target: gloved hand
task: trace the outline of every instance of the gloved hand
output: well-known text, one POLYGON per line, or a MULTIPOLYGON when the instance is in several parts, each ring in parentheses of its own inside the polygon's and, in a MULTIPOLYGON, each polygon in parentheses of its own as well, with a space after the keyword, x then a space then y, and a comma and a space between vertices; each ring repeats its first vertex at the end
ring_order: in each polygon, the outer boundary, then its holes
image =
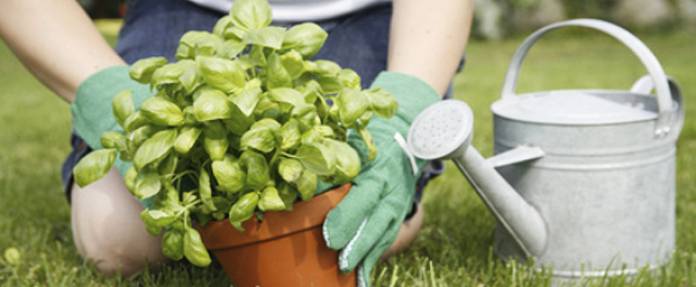
MULTIPOLYGON (((134 104, 136 108, 140 106, 144 100, 152 95, 152 93, 147 85, 141 84, 133 80, 129 76, 129 67, 124 65, 106 68, 88 77, 78 88, 75 99, 71 106, 71 110, 73 117, 73 125, 75 133, 79 136, 93 149, 97 149, 101 148, 100 138, 103 132, 110 131, 118 131, 122 130, 118 125, 116 120, 112 112, 112 98, 122 91, 127 90, 132 90, 134 104)), ((115 164, 121 175, 124 175, 130 165, 118 159, 115 164)))
MULTIPOLYGON (((389 119, 373 118, 368 127, 379 152, 375 160, 364 165, 362 171, 355 179, 352 187, 347 196, 328 214, 323 226, 324 238, 328 247, 341 251, 339 257, 339 268, 345 272, 353 271, 358 264, 358 286, 369 286, 369 278, 371 271, 381 256, 394 242, 406 215, 410 212, 418 175, 414 173, 410 160, 401 147, 394 139, 395 132, 406 136, 411 123, 422 110, 440 99, 437 93, 426 83, 412 76, 391 72, 382 72, 373 83, 371 87, 379 87, 388 91, 395 96, 399 104, 397 115, 389 119)), ((350 134, 349 143, 356 149, 363 160, 367 157, 367 149, 363 141, 355 134, 350 134)), ((418 172, 425 165, 427 161, 417 160, 418 172)))

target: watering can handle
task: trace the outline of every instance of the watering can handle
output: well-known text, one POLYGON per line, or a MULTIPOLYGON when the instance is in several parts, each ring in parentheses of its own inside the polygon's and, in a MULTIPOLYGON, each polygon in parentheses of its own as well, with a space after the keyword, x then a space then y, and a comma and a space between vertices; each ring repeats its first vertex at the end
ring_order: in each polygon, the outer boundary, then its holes
POLYGON ((566 27, 583 27, 592 28, 603 32, 615 38, 631 50, 640 60, 647 70, 654 83, 656 92, 659 112, 657 123, 655 129, 655 136, 662 137, 670 133, 672 110, 672 99, 669 88, 668 81, 663 69, 654 55, 639 39, 626 30, 614 24, 604 21, 592 19, 575 19, 573 20, 563 21, 546 26, 536 31, 527 38, 517 50, 513 57, 505 77, 502 93, 503 98, 510 98, 515 96, 515 89, 521 64, 530 49, 533 45, 543 34, 556 29, 566 27))

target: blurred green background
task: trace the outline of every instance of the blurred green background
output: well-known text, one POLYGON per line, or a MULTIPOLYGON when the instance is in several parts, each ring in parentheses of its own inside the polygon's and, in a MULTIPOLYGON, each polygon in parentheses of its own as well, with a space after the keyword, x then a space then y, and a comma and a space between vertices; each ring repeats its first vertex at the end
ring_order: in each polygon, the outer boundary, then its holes
MULTIPOLYGON (((157 271, 147 271, 131 279, 102 277, 78 256, 72 241, 69 217, 69 206, 60 187, 60 164, 69 151, 70 118, 67 105, 45 88, 24 69, 4 43, 0 42, 0 187, 0 252, 10 247, 17 248, 21 254, 19 263, 13 265, 0 257, 0 286, 230 286, 220 268, 201 269, 182 263, 171 264, 157 271)), ((549 286, 549 274, 535 272, 525 264, 501 261, 492 255, 491 246, 495 221, 459 172, 449 165, 445 174, 428 186, 424 198, 426 217, 422 232, 411 249, 381 265, 373 275, 377 286, 549 286)), ((681 84, 687 111, 686 123, 678 144, 677 205, 677 249, 671 262, 653 272, 644 271, 631 280, 621 277, 600 279, 585 286, 696 286, 696 137, 696 123, 691 120, 696 108, 696 35, 684 19, 675 23, 656 30, 636 28, 637 34, 655 53, 667 72, 681 84)), ((627 49, 608 37, 588 30, 571 29, 564 32, 554 32, 540 42, 532 51, 523 68, 519 91, 565 88, 605 88, 626 89, 646 71, 627 49)), ((474 145, 486 156, 492 153, 492 118, 489 105, 498 98, 503 77, 511 56, 525 33, 506 29, 499 41, 472 40, 467 49, 467 64, 454 80, 455 97, 469 103, 475 113, 474 145)), ((96 23, 108 41, 114 42, 121 21, 101 20, 96 23)), ((588 7, 601 6, 581 5, 576 2, 617 3, 621 1, 564 1, 558 3, 588 7)), ((539 5, 545 0, 517 0, 514 5, 539 5)), ((588 12, 567 12, 566 17, 581 15, 588 12)), ((672 6, 684 1, 663 1, 672 6)))

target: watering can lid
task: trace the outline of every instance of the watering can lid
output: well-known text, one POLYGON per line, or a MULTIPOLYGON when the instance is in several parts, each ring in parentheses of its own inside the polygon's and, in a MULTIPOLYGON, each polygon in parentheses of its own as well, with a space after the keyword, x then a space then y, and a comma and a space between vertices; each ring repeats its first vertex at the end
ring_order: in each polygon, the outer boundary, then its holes
POLYGON ((648 104, 651 98, 646 95, 633 94, 629 92, 613 91, 571 90, 560 90, 525 94, 514 97, 508 97, 495 102, 491 108, 494 114, 507 118, 521 121, 553 124, 588 125, 624 123, 657 119, 658 114, 654 104, 648 104))

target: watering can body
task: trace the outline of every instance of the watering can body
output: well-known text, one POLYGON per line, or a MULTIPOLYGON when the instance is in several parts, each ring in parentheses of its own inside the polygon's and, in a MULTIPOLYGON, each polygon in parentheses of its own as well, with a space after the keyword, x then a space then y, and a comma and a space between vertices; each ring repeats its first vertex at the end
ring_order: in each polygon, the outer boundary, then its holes
POLYGON ((667 78, 651 52, 634 37, 624 30, 606 22, 584 19, 563 22, 543 28, 528 38, 515 55, 507 75, 501 99, 493 104, 495 144, 494 149, 497 156, 488 161, 495 163, 502 156, 521 147, 533 147, 543 151, 543 156, 530 156, 520 163, 514 160, 493 165, 511 187, 543 219, 543 242, 531 238, 540 246, 531 251, 515 234, 525 230, 526 226, 505 226, 514 215, 496 214, 500 222, 495 232, 494 249, 503 258, 534 257, 538 267, 551 267, 554 277, 574 278, 633 273, 642 268, 659 266, 668 261, 674 249, 675 239, 675 146, 683 120, 683 110, 677 86, 667 78), (637 82, 631 90, 622 91, 596 90, 568 90, 540 92, 517 95, 514 91, 520 64, 532 44, 545 32, 566 26, 579 26, 593 28, 613 36, 632 50, 647 68, 649 75, 637 82))
POLYGON ((506 258, 532 258, 539 268, 549 268, 558 282, 583 278, 636 273, 639 269, 659 267, 670 259, 675 243, 675 164, 676 142, 683 123, 683 106, 678 86, 666 76, 657 59, 641 41, 624 29, 607 22, 589 19, 576 19, 552 24, 537 31, 527 38, 516 52, 506 75, 501 98, 491 106, 494 117, 495 156, 486 160, 471 144, 473 125, 473 113, 466 103, 456 100, 445 100, 429 107, 416 117, 409 131, 407 151, 416 157, 427 160, 452 159, 497 220, 494 249, 499 256, 506 258), (592 28, 612 36, 632 51, 649 72, 628 90, 563 90, 516 94, 515 89, 519 69, 528 51, 541 36, 550 31, 569 26, 592 28))

